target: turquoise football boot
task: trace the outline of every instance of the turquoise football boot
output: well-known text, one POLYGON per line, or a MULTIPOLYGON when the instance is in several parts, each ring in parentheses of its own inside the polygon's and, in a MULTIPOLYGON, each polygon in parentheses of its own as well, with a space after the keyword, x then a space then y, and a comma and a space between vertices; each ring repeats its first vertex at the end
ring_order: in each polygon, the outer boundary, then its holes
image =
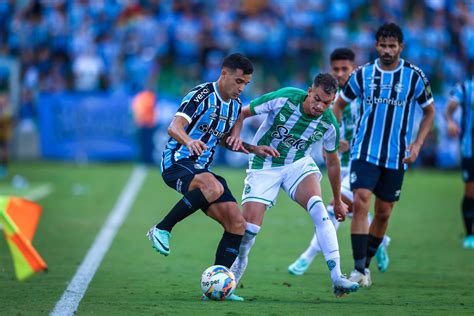
POLYGON ((154 225, 153 227, 149 229, 146 235, 148 239, 152 242, 152 247, 158 252, 166 256, 170 255, 169 241, 170 237, 171 239, 171 234, 167 231, 158 229, 154 225))

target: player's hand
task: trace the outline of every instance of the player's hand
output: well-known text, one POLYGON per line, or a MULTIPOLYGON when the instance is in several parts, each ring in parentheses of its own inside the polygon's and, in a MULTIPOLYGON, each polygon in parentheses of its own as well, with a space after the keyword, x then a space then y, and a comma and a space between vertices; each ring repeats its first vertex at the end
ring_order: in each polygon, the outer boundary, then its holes
POLYGON ((345 140, 340 140, 339 143, 339 150, 337 150, 341 153, 344 153, 348 151, 349 149, 349 142, 345 140))
POLYGON ((448 124, 448 136, 451 137, 458 137, 460 132, 460 130, 456 123, 452 121, 449 121, 448 124))
POLYGON ((258 156, 266 157, 269 156, 276 158, 280 157, 280 154, 276 149, 269 146, 263 145, 259 145, 261 146, 255 146, 255 148, 252 152, 258 156))
POLYGON ((408 150, 409 155, 403 159, 403 163, 410 164, 414 163, 418 157, 421 146, 422 145, 420 145, 416 143, 413 143, 409 145, 408 150))
POLYGON ((341 222, 345 220, 346 215, 348 211, 348 207, 345 203, 340 200, 339 201, 335 200, 334 199, 334 203, 333 210, 337 221, 341 222))
POLYGON ((191 156, 195 155, 200 156, 203 152, 204 151, 208 149, 207 145, 203 142, 199 140, 191 140, 185 144, 189 151, 191 156))
POLYGON ((229 149, 230 149, 233 151, 242 152, 247 154, 250 152, 243 146, 243 142, 241 138, 240 140, 240 137, 230 136, 228 136, 226 140, 226 143, 229 149))

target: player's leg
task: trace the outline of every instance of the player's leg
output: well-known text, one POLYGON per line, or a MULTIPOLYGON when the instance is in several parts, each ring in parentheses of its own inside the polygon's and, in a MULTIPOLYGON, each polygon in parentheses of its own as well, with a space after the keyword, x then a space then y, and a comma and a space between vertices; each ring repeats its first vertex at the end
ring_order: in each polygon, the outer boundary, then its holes
POLYGON ((162 175, 167 185, 177 190, 178 192, 183 193, 183 198, 178 201, 175 205, 162 220, 148 231, 147 236, 152 242, 153 249, 166 256, 170 254, 169 241, 173 227, 180 221, 189 216, 199 209, 206 210, 210 204, 218 199, 224 193, 224 188, 214 175, 206 170, 198 170, 194 169, 194 163, 190 162, 184 162, 175 165, 164 171, 162 175))
POLYGON ((340 264, 339 244, 338 244, 336 230, 330 219, 327 211, 322 200, 321 186, 320 185, 321 174, 318 167, 310 157, 306 157, 292 164, 285 174, 283 188, 292 199, 306 209, 312 220, 315 227, 315 232, 320 246, 330 272, 334 292, 338 297, 357 290, 359 286, 355 283, 348 280, 342 275, 340 264))
POLYGON ((256 237, 260 230, 266 210, 273 205, 279 191, 281 180, 281 168, 275 170, 269 169, 254 171, 248 171, 242 196, 243 210, 243 215, 246 221, 246 226, 244 235, 240 246, 239 255, 230 269, 234 274, 238 284, 247 266, 249 253, 255 242, 256 237))
POLYGON ((369 229, 368 220, 368 214, 370 206, 372 192, 378 182, 380 175, 380 167, 360 160, 353 160, 351 164, 350 183, 354 198, 353 209, 353 213, 351 225, 351 239, 354 264, 354 269, 351 273, 350 280, 357 282, 362 286, 371 286, 370 274, 370 270, 366 269, 366 261, 369 229))
MULTIPOLYGON (((371 260, 378 250, 383 240, 395 202, 399 200, 404 176, 404 170, 398 170, 381 168, 380 178, 373 192, 376 196, 374 215, 370 228, 368 239, 366 266, 367 270, 369 268, 371 260)), ((379 262, 379 264, 383 264, 383 262, 379 262)))
POLYGON ((466 234, 463 243, 463 247, 467 249, 474 249, 474 235, 473 231, 474 219, 474 159, 469 159, 463 158, 462 163, 463 177, 465 182, 464 193, 462 204, 462 213, 465 230, 466 234))
POLYGON ((248 264, 248 259, 249 253, 255 242, 256 237, 261 229, 262 224, 267 205, 262 203, 249 201, 243 205, 243 215, 246 221, 246 225, 245 232, 240 245, 239 255, 232 266, 231 270, 234 274, 236 278, 237 283, 239 283, 245 271, 248 264))

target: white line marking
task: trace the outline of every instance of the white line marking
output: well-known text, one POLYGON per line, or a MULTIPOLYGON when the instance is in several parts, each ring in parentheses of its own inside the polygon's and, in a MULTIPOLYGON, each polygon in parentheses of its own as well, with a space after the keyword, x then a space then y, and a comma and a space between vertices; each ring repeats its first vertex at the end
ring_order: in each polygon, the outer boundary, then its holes
POLYGON ((30 190, 32 191, 23 198, 30 200, 31 201, 37 201, 42 199, 50 194, 53 190, 53 186, 50 184, 45 184, 30 190))
POLYGON ((115 205, 102 228, 68 286, 61 298, 57 303, 54 309, 50 314, 52 316, 74 315, 87 289, 90 282, 101 263, 121 225, 127 216, 130 209, 147 175, 147 168, 142 166, 136 166, 133 172, 115 205))

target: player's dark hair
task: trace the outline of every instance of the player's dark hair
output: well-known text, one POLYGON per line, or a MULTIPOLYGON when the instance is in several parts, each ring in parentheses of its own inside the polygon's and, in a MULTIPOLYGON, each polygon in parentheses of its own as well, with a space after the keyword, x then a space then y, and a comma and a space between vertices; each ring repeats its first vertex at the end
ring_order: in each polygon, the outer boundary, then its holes
POLYGON ((328 73, 321 73, 315 76, 313 84, 314 88, 320 87, 328 94, 332 94, 337 92, 338 86, 338 82, 337 80, 332 74, 328 73))
POLYGON ((234 53, 225 57, 222 64, 222 68, 228 68, 235 71, 235 70, 240 69, 242 70, 244 74, 252 74, 253 72, 253 67, 252 63, 248 58, 243 55, 238 53, 234 53))
POLYGON ((348 61, 354 62, 355 60, 355 54, 351 49, 347 48, 337 48, 332 52, 330 56, 330 60, 331 62, 337 60, 350 60, 348 61))
POLYGON ((376 42, 380 40, 378 39, 391 37, 396 38, 399 43, 403 43, 403 33, 401 29, 397 24, 393 23, 385 23, 381 26, 380 26, 375 35, 376 42))

